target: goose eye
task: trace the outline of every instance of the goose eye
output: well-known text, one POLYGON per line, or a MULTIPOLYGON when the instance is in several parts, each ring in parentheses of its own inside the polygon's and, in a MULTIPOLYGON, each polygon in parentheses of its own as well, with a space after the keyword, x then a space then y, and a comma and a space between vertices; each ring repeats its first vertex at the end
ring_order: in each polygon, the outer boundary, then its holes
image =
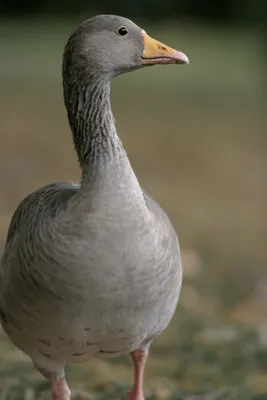
POLYGON ((124 36, 128 34, 128 29, 124 26, 121 27, 117 30, 119 31, 117 31, 120 36, 124 36))

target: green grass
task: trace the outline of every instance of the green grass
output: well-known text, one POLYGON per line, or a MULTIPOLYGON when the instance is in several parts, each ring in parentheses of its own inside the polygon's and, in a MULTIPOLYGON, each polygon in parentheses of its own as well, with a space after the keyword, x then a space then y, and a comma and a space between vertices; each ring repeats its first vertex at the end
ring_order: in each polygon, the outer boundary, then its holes
MULTIPOLYGON (((149 68, 117 78, 112 85, 112 99, 118 130, 140 181, 146 189, 164 208, 171 218, 179 235, 182 248, 185 278, 180 304, 173 322, 164 334, 155 341, 147 367, 145 384, 148 399, 215 400, 262 400, 267 398, 267 377, 266 278, 266 208, 267 188, 265 183, 266 159, 265 104, 262 94, 263 76, 257 39, 253 33, 185 25, 176 30, 174 21, 158 26, 142 25, 150 35, 187 53, 190 59, 190 66, 169 66, 149 68)), ((0 241, 3 245, 11 215, 21 198, 37 187, 52 181, 78 179, 79 173, 63 106, 60 71, 63 45, 76 23, 46 20, 26 22, 3 21, 0 25, 0 46, 2 56, 0 66, 0 99, 1 115, 0 148, 0 241)), ((82 387, 94 399, 117 399, 122 397, 132 380, 131 365, 127 357, 109 361, 94 360, 84 365, 68 367, 68 378, 72 388, 82 387)), ((40 398, 40 392, 47 387, 28 359, 13 346, 4 335, 0 333, 0 380, 4 388, 0 400, 15 400, 40 398)))

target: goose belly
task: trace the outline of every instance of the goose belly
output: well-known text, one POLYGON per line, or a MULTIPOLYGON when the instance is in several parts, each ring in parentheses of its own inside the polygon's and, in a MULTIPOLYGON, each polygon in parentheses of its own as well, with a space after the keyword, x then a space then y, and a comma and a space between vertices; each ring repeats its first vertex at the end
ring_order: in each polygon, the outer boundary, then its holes
POLYGON ((50 254, 42 264, 38 253, 24 274, 18 274, 12 264, 9 269, 11 275, 6 280, 6 285, 2 285, 2 294, 0 298, 0 308, 6 314, 2 321, 3 327, 16 345, 30 355, 36 353, 67 362, 81 362, 93 356, 110 357, 129 352, 148 343, 166 328, 175 310, 180 291, 182 276, 178 244, 176 240, 159 240, 158 235, 147 233, 140 236, 140 231, 131 229, 131 237, 123 235, 124 230, 119 234, 114 235, 113 230, 106 229, 98 232, 91 231, 83 236, 87 239, 78 237, 67 245, 65 240, 51 248, 50 254))
POLYGON ((41 293, 29 291, 27 296, 23 293, 16 292, 6 308, 7 322, 3 324, 5 330, 16 345, 31 356, 35 354, 65 362, 83 362, 92 357, 114 357, 124 353, 128 353, 151 342, 153 338, 166 328, 175 310, 180 290, 181 283, 179 265, 173 265, 168 274, 158 274, 156 283, 151 274, 130 274, 125 271, 125 275, 118 277, 116 271, 104 277, 87 278, 61 277, 58 282, 54 281, 47 293, 40 287, 41 293))

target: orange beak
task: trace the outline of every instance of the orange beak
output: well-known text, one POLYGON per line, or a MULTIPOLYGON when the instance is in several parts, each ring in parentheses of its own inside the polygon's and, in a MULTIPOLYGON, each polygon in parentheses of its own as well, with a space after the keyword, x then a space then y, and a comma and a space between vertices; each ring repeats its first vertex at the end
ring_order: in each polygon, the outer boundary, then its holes
POLYGON ((144 65, 167 64, 189 64, 189 60, 187 56, 183 53, 171 48, 156 40, 152 38, 144 32, 142 32, 143 37, 144 41, 144 50, 142 58, 142 62, 144 65))

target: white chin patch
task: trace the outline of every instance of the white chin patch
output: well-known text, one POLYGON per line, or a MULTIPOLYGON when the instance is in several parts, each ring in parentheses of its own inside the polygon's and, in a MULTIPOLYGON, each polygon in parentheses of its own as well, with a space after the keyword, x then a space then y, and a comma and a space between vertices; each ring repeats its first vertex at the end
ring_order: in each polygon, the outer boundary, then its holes
MULTIPOLYGON (((146 34, 146 31, 142 29, 141 28, 141 32, 142 34, 146 34)), ((143 56, 145 52, 145 48, 143 51, 143 56)))

